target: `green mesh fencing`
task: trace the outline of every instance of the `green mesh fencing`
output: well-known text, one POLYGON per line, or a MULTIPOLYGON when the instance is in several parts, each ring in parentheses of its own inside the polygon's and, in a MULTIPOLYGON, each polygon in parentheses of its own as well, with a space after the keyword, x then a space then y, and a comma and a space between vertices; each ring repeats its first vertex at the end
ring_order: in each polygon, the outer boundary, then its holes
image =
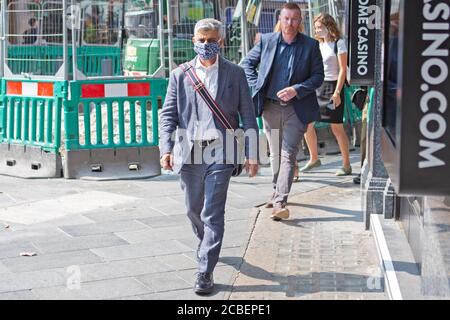
MULTIPOLYGON (((50 76, 55 75, 63 63, 63 45, 56 45, 36 46, 12 45, 8 47, 8 59, 7 64, 13 74, 19 74, 26 73, 36 75, 50 76)), ((82 73, 87 76, 101 76, 105 75, 110 76, 122 75, 121 51, 119 47, 111 46, 82 46, 77 49, 77 66, 82 73), (106 75, 104 69, 105 63, 110 65, 106 75)), ((67 62, 69 66, 69 74, 72 75, 73 64, 72 61, 72 48, 68 47, 68 53, 69 61, 67 62)))

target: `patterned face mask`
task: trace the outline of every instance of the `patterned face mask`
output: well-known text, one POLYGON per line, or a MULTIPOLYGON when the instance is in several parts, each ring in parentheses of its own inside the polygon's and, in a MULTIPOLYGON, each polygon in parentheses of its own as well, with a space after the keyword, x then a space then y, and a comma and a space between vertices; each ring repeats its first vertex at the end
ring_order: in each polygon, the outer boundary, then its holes
POLYGON ((202 43, 197 41, 194 45, 194 50, 199 56, 202 60, 210 60, 214 58, 219 52, 220 50, 220 46, 218 42, 206 43, 202 43))

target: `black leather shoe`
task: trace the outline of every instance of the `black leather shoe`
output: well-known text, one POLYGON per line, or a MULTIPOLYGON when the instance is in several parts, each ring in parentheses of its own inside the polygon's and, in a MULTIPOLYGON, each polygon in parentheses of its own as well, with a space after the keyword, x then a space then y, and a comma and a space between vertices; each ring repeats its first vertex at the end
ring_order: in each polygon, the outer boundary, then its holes
POLYGON ((360 175, 356 176, 353 180, 353 183, 356 184, 360 184, 361 176, 362 175, 360 175))
POLYGON ((213 292, 214 284, 213 277, 213 273, 198 273, 197 279, 194 286, 194 292, 201 295, 204 294, 208 294, 213 292))

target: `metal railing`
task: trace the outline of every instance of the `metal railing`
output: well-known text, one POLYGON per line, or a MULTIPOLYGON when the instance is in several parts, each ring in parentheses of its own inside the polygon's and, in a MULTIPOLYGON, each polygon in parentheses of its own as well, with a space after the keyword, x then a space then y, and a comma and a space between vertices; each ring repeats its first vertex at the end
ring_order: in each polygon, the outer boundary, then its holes
MULTIPOLYGON (((42 3, 18 1, 12 1, 8 3, 3 14, 4 26, 4 59, 5 69, 8 70, 8 76, 23 76, 29 78, 36 76, 57 76, 59 70, 64 64, 63 38, 64 34, 62 27, 62 20, 64 9, 63 2, 49 1, 42 3)), ((65 74, 61 73, 59 76, 63 78, 65 74)))
MULTIPOLYGON (((220 8, 214 8, 213 2, 201 1, 167 1, 171 4, 168 18, 171 29, 167 31, 169 35, 168 39, 169 43, 176 43, 179 39, 184 38, 191 39, 194 34, 194 26, 198 19, 210 17, 219 20, 223 23, 224 28, 223 32, 225 40, 222 54, 228 59, 238 64, 245 54, 258 42, 260 34, 264 33, 273 32, 277 23, 280 11, 284 3, 289 2, 293 2, 298 3, 302 11, 303 19, 303 29, 305 34, 309 35, 313 35, 313 16, 321 12, 325 11, 335 15, 342 11, 338 10, 341 6, 345 6, 345 3, 338 3, 335 1, 309 1, 239 0, 225 0, 220 2, 220 8), (203 7, 198 3, 204 3, 203 7), (244 16, 241 12, 245 12, 244 16)), ((177 50, 190 50, 193 46, 188 41, 183 49, 180 45, 177 50)), ((176 60, 169 53, 170 65, 174 65, 178 64, 176 60)), ((342 20, 341 16, 338 20, 342 20)))

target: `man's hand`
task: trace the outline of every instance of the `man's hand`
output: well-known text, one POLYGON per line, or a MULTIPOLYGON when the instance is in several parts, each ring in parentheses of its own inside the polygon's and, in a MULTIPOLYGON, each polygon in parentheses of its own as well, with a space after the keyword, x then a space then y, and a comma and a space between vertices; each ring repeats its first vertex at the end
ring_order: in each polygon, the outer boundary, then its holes
POLYGON ((297 96, 297 94, 296 90, 292 87, 288 87, 281 90, 277 93, 278 98, 284 102, 288 102, 289 101, 296 96, 297 96))
POLYGON ((173 155, 170 153, 166 153, 168 154, 164 154, 161 158, 160 161, 161 166, 164 170, 168 170, 173 171, 173 155))
POLYGON ((248 158, 245 162, 244 166, 246 171, 249 175, 250 179, 251 178, 257 175, 258 169, 259 168, 258 161, 256 160, 248 160, 248 158))

